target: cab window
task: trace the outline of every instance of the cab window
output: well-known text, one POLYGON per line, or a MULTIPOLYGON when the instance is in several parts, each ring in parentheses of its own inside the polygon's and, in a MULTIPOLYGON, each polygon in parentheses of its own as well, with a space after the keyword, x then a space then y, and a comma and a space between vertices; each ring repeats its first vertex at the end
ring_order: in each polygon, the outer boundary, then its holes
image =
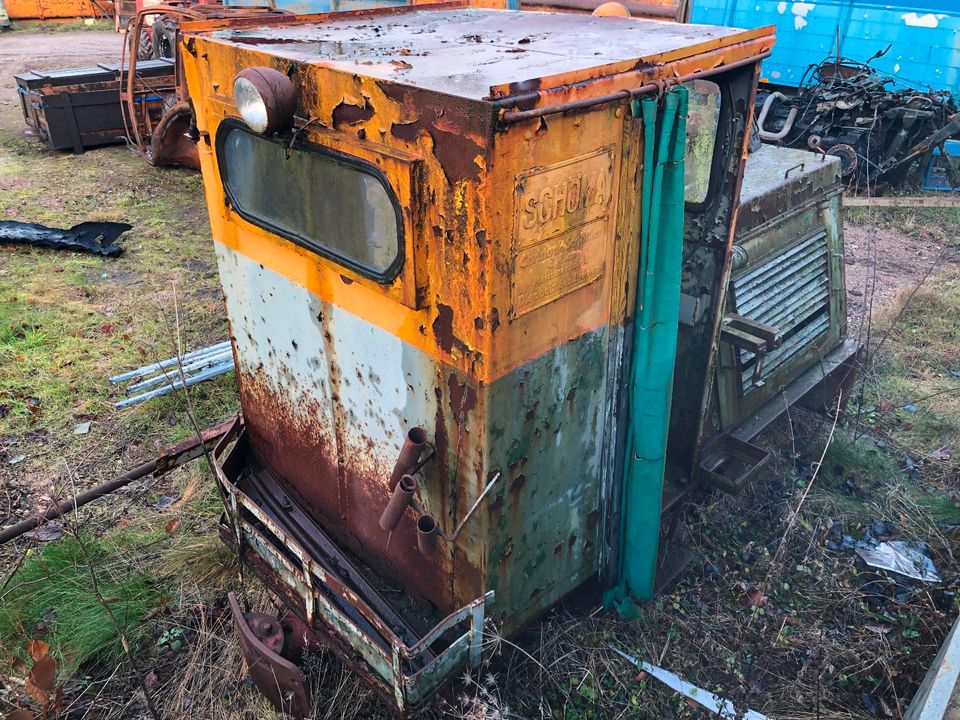
POLYGON ((715 149, 719 126, 722 96, 720 86, 707 80, 695 80, 684 85, 688 90, 688 109, 685 163, 685 202, 692 204, 702 204, 708 197, 715 154, 715 149))
POLYGON ((244 219, 379 281, 388 281, 396 277, 402 263, 403 230, 398 201, 382 172, 374 165, 318 146, 299 144, 291 149, 284 142, 254 133, 238 122, 226 121, 220 125, 217 138, 217 153, 223 185, 231 206, 244 219))

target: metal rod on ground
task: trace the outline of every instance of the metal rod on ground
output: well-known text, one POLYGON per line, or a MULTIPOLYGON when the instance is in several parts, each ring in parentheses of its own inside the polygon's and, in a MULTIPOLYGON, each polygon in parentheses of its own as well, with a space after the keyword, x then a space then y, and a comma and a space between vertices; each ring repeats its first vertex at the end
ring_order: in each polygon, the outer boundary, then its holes
MULTIPOLYGON (((168 383, 179 376, 179 367, 162 371, 154 376, 130 385, 125 388, 127 393, 147 388, 162 383, 168 383)), ((184 364, 181 370, 186 374, 204 367, 222 364, 232 357, 232 352, 228 351, 206 355, 197 360, 184 364)))
POLYGON ((203 355, 213 353, 230 348, 231 344, 229 340, 218 344, 187 353, 182 356, 177 356, 141 367, 109 378, 109 382, 116 384, 131 379, 141 377, 149 373, 166 369, 170 367, 175 366, 179 363, 184 363, 197 359, 203 355))
POLYGON ((98 498, 111 493, 137 480, 150 475, 159 476, 204 454, 205 449, 211 449, 220 438, 231 428, 235 420, 231 420, 203 431, 199 438, 194 436, 166 449, 156 458, 139 466, 116 478, 88 490, 74 497, 56 504, 43 513, 31 517, 0 530, 0 545, 27 533, 47 521, 55 519, 98 498))
POLYGON ((186 386, 190 386, 233 370, 235 366, 232 356, 228 361, 192 376, 186 378, 186 383, 179 379, 167 385, 139 395, 116 402, 114 406, 119 409, 131 406, 159 396, 165 395, 186 386))

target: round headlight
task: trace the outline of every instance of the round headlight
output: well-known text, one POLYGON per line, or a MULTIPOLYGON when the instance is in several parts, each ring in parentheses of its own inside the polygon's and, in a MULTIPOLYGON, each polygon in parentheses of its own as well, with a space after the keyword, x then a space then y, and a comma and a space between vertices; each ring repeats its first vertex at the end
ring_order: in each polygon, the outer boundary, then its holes
POLYGON ((591 15, 606 17, 631 17, 631 14, 625 6, 618 2, 612 2, 614 1, 604 3, 596 8, 591 15))
POLYGON ((291 126, 296 106, 296 88, 290 78, 278 71, 268 67, 253 67, 242 70, 236 77, 234 83, 234 99, 241 117, 251 130, 264 134, 271 134, 291 126))

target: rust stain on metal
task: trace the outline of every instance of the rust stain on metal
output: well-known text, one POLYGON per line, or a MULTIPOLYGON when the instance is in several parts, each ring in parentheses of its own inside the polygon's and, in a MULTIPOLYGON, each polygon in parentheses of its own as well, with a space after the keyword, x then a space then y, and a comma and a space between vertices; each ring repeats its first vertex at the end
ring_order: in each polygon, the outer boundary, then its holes
POLYGON ((380 81, 378 85, 385 95, 400 104, 403 108, 402 121, 391 124, 391 133, 402 140, 412 143, 423 129, 433 140, 432 151, 442 168, 448 184, 456 184, 465 180, 476 182, 484 169, 478 160, 485 154, 489 124, 482 118, 477 117, 476 108, 462 98, 448 97, 441 102, 435 93, 398 84, 380 81))
POLYGON ((362 123, 371 119, 375 115, 375 110, 368 99, 364 99, 364 103, 360 105, 350 102, 345 99, 334 108, 333 115, 333 125, 335 128, 345 125, 353 125, 362 123))
MULTIPOLYGON (((248 486, 276 484, 303 513, 380 582, 403 591, 390 596, 397 612, 448 613, 492 588, 501 600, 497 616, 507 635, 598 570, 599 487, 605 480, 608 448, 617 444, 603 420, 610 401, 607 371, 627 311, 614 303, 631 279, 625 268, 636 255, 630 218, 639 213, 635 181, 638 154, 626 154, 624 138, 637 130, 615 102, 530 122, 500 123, 500 110, 520 111, 622 91, 638 84, 753 55, 762 33, 709 37, 698 43, 665 26, 659 31, 676 46, 652 52, 641 70, 625 25, 554 15, 506 14, 484 9, 412 8, 389 13, 334 15, 216 31, 190 30, 197 54, 186 61, 188 81, 206 95, 195 98, 198 127, 214 139, 224 118, 236 115, 228 89, 238 69, 249 65, 282 66, 301 87, 299 139, 376 167, 396 201, 402 263, 395 277, 373 277, 238 217, 227 204, 216 152, 202 155, 212 225, 225 283, 233 328, 245 345, 238 373, 252 465, 248 486), (390 521, 392 537, 378 525, 392 495, 390 480, 406 430, 425 427, 436 455, 418 476, 418 491, 390 521), (627 58, 544 57, 540 29, 559 44, 574 42, 562 29, 583 22, 594 32, 617 36, 627 58), (499 26, 523 39, 529 52, 508 54, 491 42, 469 43, 470 72, 446 68, 443 32, 460 54, 464 33, 493 38, 499 26), (411 48, 402 71, 389 64, 397 51, 371 35, 372 16, 403 26, 392 44, 411 48), (469 513, 496 470, 504 476, 475 515, 469 513)), ((358 662, 346 626, 331 627, 330 639, 360 666, 374 666, 396 635, 354 582, 326 584, 341 593, 386 640, 358 662)), ((259 563, 260 548, 247 548, 244 558, 281 584, 284 600, 329 619, 335 615, 293 593, 281 556, 259 563)), ((280 542, 310 541, 294 523, 277 523, 280 542)))
POLYGON ((454 344, 455 338, 453 334, 453 310, 450 306, 440 303, 437 307, 437 315, 433 322, 432 329, 438 345, 444 351, 449 353, 452 349, 454 344))
POLYGON ((469 384, 460 382, 454 373, 450 372, 447 382, 449 391, 448 397, 449 406, 455 417, 460 418, 474 409, 477 403, 477 396, 476 392, 469 384))

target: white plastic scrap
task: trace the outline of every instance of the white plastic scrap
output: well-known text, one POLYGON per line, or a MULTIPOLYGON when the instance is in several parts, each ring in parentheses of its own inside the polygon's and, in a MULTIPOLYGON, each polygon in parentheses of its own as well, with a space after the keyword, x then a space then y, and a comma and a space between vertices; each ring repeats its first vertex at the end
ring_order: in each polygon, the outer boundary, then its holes
POLYGON ((673 673, 630 656, 611 645, 611 649, 619 655, 673 690, 683 695, 724 720, 769 720, 765 715, 749 709, 743 714, 737 712, 732 702, 713 694, 686 681, 673 673))
POLYGON ((899 541, 882 542, 873 548, 856 547, 855 551, 869 566, 881 569, 888 570, 913 579, 934 583, 940 582, 940 578, 932 561, 925 553, 925 544, 918 542, 911 542, 899 541))

